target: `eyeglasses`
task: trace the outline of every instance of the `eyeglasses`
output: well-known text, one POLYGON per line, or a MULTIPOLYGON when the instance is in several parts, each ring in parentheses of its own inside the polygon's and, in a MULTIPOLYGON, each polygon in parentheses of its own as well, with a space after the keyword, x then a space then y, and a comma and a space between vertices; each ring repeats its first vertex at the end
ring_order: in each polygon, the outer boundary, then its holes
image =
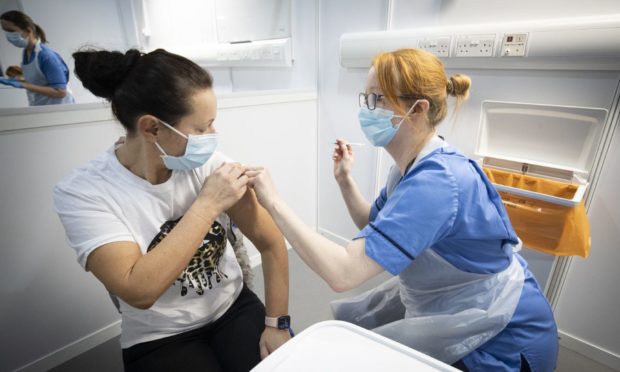
MULTIPOLYGON (((366 106, 370 110, 374 110, 376 107, 378 102, 382 102, 385 96, 381 94, 371 93, 365 93, 361 92, 363 93, 359 93, 358 102, 360 107, 366 106)), ((403 99, 416 99, 420 97, 408 95, 404 95, 402 96, 398 96, 398 98, 403 99)))

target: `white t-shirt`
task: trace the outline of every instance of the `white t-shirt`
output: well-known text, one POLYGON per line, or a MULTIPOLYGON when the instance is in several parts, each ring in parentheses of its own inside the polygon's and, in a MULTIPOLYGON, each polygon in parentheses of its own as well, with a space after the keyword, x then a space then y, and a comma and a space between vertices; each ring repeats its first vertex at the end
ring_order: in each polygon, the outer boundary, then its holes
MULTIPOLYGON (((65 228, 68 243, 76 251, 79 262, 85 269, 88 255, 97 248, 108 243, 120 241, 129 241, 137 243, 143 254, 155 248, 188 209, 196 198, 206 177, 226 161, 231 160, 219 152, 214 153, 207 163, 194 171, 173 171, 170 179, 161 184, 154 185, 137 176, 121 165, 112 148, 84 166, 77 168, 59 182, 54 189, 55 208, 65 228)), ((195 329, 213 321, 223 315, 236 299, 242 288, 242 272, 226 236, 227 215, 222 214, 215 221, 193 258, 174 284, 170 286, 151 308, 146 310, 137 309, 119 299, 122 316, 122 328, 121 343, 122 348, 195 329)))

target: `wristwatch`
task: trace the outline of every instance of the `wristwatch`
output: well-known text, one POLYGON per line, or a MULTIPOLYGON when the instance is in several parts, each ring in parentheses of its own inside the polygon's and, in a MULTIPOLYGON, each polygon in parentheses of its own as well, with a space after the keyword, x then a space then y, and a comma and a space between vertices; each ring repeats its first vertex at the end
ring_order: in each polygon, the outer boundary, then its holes
POLYGON ((265 325, 271 327, 281 329, 289 329, 290 327, 290 316, 288 315, 282 315, 284 316, 274 317, 265 317, 265 325))

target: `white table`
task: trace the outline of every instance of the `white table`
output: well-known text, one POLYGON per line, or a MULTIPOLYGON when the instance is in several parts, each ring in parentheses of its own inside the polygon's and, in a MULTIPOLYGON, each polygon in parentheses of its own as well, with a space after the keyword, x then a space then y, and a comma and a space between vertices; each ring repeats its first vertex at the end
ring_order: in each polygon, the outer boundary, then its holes
POLYGON ((293 371, 297 372, 310 371, 353 371, 357 372, 372 371, 459 371, 453 367, 394 341, 350 323, 339 321, 325 321, 313 325, 297 335, 256 366, 252 371, 256 372, 275 371, 293 371))

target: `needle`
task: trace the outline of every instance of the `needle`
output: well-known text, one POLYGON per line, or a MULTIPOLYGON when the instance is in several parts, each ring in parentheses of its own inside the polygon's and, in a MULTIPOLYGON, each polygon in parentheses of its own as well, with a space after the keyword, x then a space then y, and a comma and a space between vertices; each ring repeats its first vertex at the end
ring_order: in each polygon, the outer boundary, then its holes
MULTIPOLYGON (((346 145, 357 146, 365 146, 365 144, 364 143, 350 142, 345 144, 348 144, 346 145)), ((338 143, 336 142, 333 143, 336 145, 338 145, 338 143)))

